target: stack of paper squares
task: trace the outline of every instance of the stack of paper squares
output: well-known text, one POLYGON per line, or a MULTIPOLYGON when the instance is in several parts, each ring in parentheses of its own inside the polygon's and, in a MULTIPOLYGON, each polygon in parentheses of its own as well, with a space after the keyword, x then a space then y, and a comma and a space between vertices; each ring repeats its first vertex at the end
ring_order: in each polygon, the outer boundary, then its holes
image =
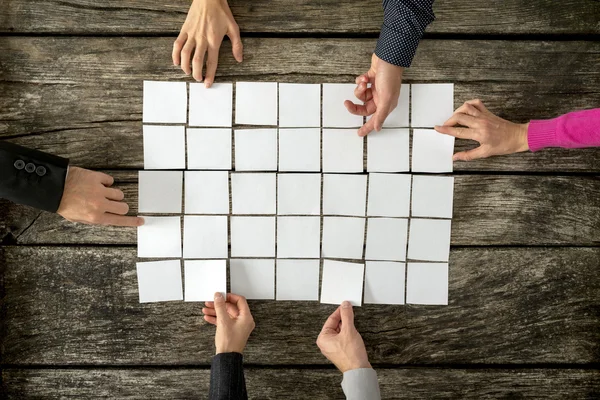
POLYGON ((454 138, 437 133, 432 127, 443 123, 453 114, 454 89, 452 84, 403 84, 397 108, 388 116, 380 132, 371 132, 366 139, 358 136, 356 131, 366 120, 347 111, 343 101, 354 100, 354 83, 309 84, 258 82, 217 83, 207 90, 203 84, 148 81, 144 83, 143 124, 144 171, 139 171, 139 211, 146 223, 138 229, 138 281, 140 302, 185 300, 189 302, 210 301, 215 292, 235 292, 250 299, 311 301, 338 304, 347 299, 355 304, 448 304, 448 272, 454 180, 451 174, 454 138))

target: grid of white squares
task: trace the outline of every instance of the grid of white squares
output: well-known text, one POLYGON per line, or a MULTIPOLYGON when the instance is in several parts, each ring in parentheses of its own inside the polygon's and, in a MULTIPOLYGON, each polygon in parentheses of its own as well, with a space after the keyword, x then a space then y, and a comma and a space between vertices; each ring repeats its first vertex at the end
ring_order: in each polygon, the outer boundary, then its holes
POLYGON ((454 179, 451 174, 454 138, 437 133, 432 127, 444 123, 453 112, 453 84, 402 84, 398 106, 387 119, 382 130, 361 138, 355 133, 365 120, 346 111, 344 101, 353 99, 354 84, 307 84, 258 82, 218 83, 208 90, 201 84, 145 81, 143 119, 144 170, 139 172, 139 212, 147 222, 138 229, 138 278, 140 302, 212 300, 214 292, 227 292, 228 272, 230 291, 254 299, 299 300, 338 304, 347 299, 354 304, 448 304, 448 272, 454 179))

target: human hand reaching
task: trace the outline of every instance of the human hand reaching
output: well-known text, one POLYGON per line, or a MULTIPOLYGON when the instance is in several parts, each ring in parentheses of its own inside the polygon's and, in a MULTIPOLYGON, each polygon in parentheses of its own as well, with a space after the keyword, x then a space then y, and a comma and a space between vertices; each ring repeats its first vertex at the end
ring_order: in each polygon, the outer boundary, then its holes
POLYGON ((125 215, 129 210, 127 203, 123 202, 124 194, 121 190, 111 187, 115 180, 109 175, 76 167, 69 167, 62 198, 57 213, 69 221, 90 224, 109 225, 129 227, 136 227, 144 224, 143 218, 125 215))
POLYGON ((402 79, 403 68, 383 61, 373 54, 371 68, 364 74, 356 78, 357 87, 355 90, 355 96, 365 104, 354 104, 351 100, 346 100, 344 104, 350 113, 363 116, 372 116, 358 131, 358 136, 365 136, 374 130, 380 131, 385 120, 388 116, 398 105, 398 101, 402 79), (367 87, 370 82, 371 87, 367 87))
POLYGON ((446 121, 443 126, 435 126, 435 130, 440 133, 449 135, 457 138, 474 140, 480 143, 480 147, 470 150, 456 153, 453 157, 453 161, 468 161, 498 155, 505 155, 529 150, 527 134, 529 123, 517 124, 503 119, 490 112, 479 99, 467 101, 455 111, 451 118, 446 121), (459 124, 465 127, 454 127, 459 124))
POLYGON ((211 324, 216 325, 215 343, 216 349, 216 354, 232 352, 242 353, 249 337, 255 326, 255 324, 245 297, 229 293, 226 300, 221 293, 215 293, 214 302, 206 302, 202 311, 204 315, 204 320, 211 324))
POLYGON ((232 52, 235 59, 241 63, 243 59, 243 47, 238 26, 233 16, 226 0, 194 0, 191 6, 178 38, 174 43, 172 57, 174 65, 181 65, 182 70, 189 75, 193 70, 193 76, 196 81, 202 81, 203 77, 202 72, 205 57, 207 53, 205 87, 210 87, 214 81, 217 68, 219 51, 224 35, 228 36, 232 43, 232 52), (190 70, 190 60, 192 65, 190 70))
POLYGON ((352 306, 348 301, 344 301, 329 317, 325 323, 317 339, 317 345, 325 357, 331 361, 342 373, 351 370, 361 368, 372 368, 369 362, 365 346, 361 336, 354 326, 354 316, 352 306))

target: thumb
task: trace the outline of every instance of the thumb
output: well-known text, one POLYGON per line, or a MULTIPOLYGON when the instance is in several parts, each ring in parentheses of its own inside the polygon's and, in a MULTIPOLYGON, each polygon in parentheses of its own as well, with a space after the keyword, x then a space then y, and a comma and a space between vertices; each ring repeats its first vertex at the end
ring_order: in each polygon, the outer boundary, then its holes
POLYGON ((227 318, 228 318, 228 314, 226 308, 226 303, 225 299, 222 294, 223 293, 217 292, 214 296, 214 306, 217 316, 217 321, 224 321, 226 317, 227 318))
POLYGON ((344 330, 354 326, 354 315, 352 306, 350 302, 346 301, 344 301, 341 306, 341 315, 342 329, 344 330))
POLYGON ((233 55, 237 62, 243 62, 243 46, 238 26, 234 23, 229 29, 227 33, 232 45, 232 51, 233 55))
POLYGON ((459 152, 455 154, 454 155, 452 159, 454 160, 452 161, 469 161, 482 158, 486 158, 487 157, 484 150, 483 150, 481 146, 471 150, 459 152))

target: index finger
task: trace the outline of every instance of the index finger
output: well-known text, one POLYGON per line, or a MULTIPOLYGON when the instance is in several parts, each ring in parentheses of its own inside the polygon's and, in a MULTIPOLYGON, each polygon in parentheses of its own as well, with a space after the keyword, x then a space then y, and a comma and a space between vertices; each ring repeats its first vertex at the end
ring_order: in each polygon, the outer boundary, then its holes
POLYGON ((237 294, 229 293, 227 295, 227 301, 234 304, 238 307, 240 316, 244 316, 247 315, 251 315, 251 314, 246 298, 237 294))
POLYGON ((478 119, 472 116, 457 112, 455 112, 445 123, 444 121, 444 126, 451 126, 460 125, 465 126, 471 128, 476 127, 478 119))
POLYGON ((338 327, 341 321, 341 310, 339 306, 328 318, 325 322, 324 324, 321 332, 324 332, 329 330, 333 330, 335 331, 338 327))
POLYGON ((137 227, 143 225, 144 221, 142 217, 128 216, 118 215, 114 214, 106 213, 102 216, 100 224, 105 225, 128 227, 137 227))
POLYGON ((100 172, 96 172, 96 175, 100 182, 102 184, 105 186, 111 186, 114 182, 114 178, 111 176, 107 174, 100 172))

